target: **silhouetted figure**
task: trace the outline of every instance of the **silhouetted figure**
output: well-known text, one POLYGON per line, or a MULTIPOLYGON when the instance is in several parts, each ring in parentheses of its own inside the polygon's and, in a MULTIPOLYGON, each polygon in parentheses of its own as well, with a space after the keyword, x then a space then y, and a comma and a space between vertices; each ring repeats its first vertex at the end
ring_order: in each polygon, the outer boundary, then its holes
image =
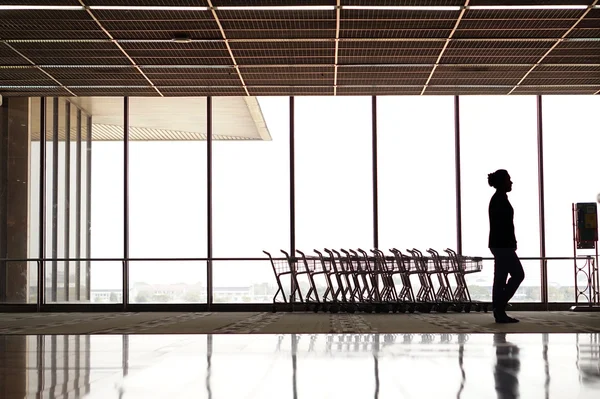
POLYGON ((490 200, 489 209, 489 220, 490 226, 489 247, 495 259, 493 289, 492 296, 494 316, 497 323, 514 323, 519 321, 506 315, 506 306, 517 290, 524 278, 524 270, 516 253, 517 243, 515 236, 513 219, 514 212, 506 194, 512 190, 512 182, 510 176, 506 170, 499 170, 488 175, 488 184, 497 190, 490 200), (506 280, 510 274, 510 279, 506 280))
POLYGON ((518 376, 520 369, 519 348, 514 344, 507 342, 505 333, 494 334, 494 344, 496 347, 496 362, 494 370, 495 389, 497 394, 497 399, 515 399, 520 397, 519 388, 519 378, 518 376))

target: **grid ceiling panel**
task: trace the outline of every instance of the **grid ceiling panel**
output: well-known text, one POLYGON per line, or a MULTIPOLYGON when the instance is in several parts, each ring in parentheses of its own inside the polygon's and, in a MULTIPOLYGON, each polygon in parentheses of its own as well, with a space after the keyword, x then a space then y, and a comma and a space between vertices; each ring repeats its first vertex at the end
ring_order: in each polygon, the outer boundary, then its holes
POLYGON ((0 43, 0 65, 7 66, 11 65, 15 66, 28 65, 32 65, 27 60, 14 51, 8 47, 0 43))
POLYGON ((296 12, 292 11, 273 11, 237 10, 235 11, 218 11, 217 15, 228 39, 251 38, 335 38, 336 22, 336 14, 334 10, 321 10, 296 12))
POLYGON ((509 93, 512 88, 510 85, 503 87, 470 87, 448 86, 429 86, 425 91, 424 95, 504 95, 509 93))
POLYGON ((164 96, 173 96, 177 97, 182 96, 244 96, 247 94, 242 87, 201 87, 197 88, 193 87, 180 88, 168 87, 159 87, 159 89, 164 96))
MULTIPOLYGON (((47 67, 43 69, 60 81, 75 80, 81 80, 88 79, 109 82, 114 79, 119 80, 127 80, 130 85, 146 85, 147 81, 143 77, 136 69, 131 66, 124 66, 122 67, 92 68, 76 67, 72 68, 54 67, 47 67)), ((105 83, 102 85, 110 85, 113 83, 105 83)))
POLYGON ((595 48, 557 48, 552 51, 542 61, 543 63, 572 64, 600 64, 600 41, 595 48))
POLYGON ((209 42, 173 43, 168 42, 154 43, 123 43, 122 46, 129 56, 139 65, 232 65, 232 61, 224 42, 209 42))
POLYGON ((247 85, 252 86, 265 86, 270 85, 281 86, 285 85, 294 86, 310 86, 333 85, 334 77, 334 66, 312 67, 240 67, 241 72, 247 85))
POLYGON ((494 38, 538 38, 542 37, 553 38, 559 38, 575 23, 585 10, 469 10, 465 13, 456 33, 455 37, 460 38, 472 37, 477 38, 485 37, 494 38))
POLYGON ((95 21, 85 11, 45 10, 16 10, 12 11, 2 11, 0 21, 0 38, 5 40, 18 39, 106 39, 106 34, 100 29, 95 21))
POLYGON ((38 65, 127 65, 131 63, 125 56, 113 43, 107 42, 65 43, 58 43, 20 42, 10 44, 16 49, 29 58, 38 65))
MULTIPOLYGON (((6 69, 0 68, 0 85, 28 85, 51 86, 57 85, 55 81, 51 79, 45 74, 37 68, 30 68, 6 69)), ((2 92, 1 88, 0 92, 2 92)))
POLYGON ((64 89, 60 87, 56 87, 54 88, 30 88, 22 89, 24 88, 14 89, 0 89, 0 92, 7 96, 24 97, 47 96, 55 96, 68 97, 72 95, 64 89))
POLYGON ((377 95, 419 95, 422 89, 421 88, 407 87, 337 87, 337 95, 364 95, 368 96, 377 95))
POLYGON ((234 68, 208 68, 204 69, 200 68, 143 68, 144 72, 155 85, 166 86, 240 86, 241 82, 234 68))
POLYGON ((153 39, 170 40, 178 34, 185 34, 194 39, 220 39, 221 35, 217 24, 210 12, 202 11, 134 11, 112 10, 93 10, 93 14, 98 18, 100 22, 111 34, 116 39, 153 39))
POLYGON ((275 86, 271 87, 248 87, 248 90, 251 96, 310 96, 314 95, 321 96, 332 96, 334 91, 332 87, 302 87, 298 86, 294 87, 280 87, 275 86))
POLYGON ((597 28, 600 24, 599 22, 596 26, 597 27, 583 28, 577 28, 570 32, 569 36, 567 37, 572 38, 600 38, 600 28, 597 28))
POLYGON ((259 65, 276 64, 283 65, 306 64, 334 64, 335 42, 263 42, 259 43, 241 42, 230 44, 235 58, 238 64, 243 65, 259 65))
MULTIPOLYGON (((586 10, 539 10, 467 10, 430 81, 424 94, 507 94, 586 10), (503 87, 475 87, 481 85, 507 86, 503 87)), ((242 75, 251 92, 276 95, 333 95, 336 15, 334 10, 267 11, 247 10, 218 10, 217 14, 221 21, 242 75), (326 41, 280 39, 330 39, 326 41)), ((393 94, 403 89, 408 95, 420 93, 460 13, 455 11, 342 10, 337 74, 338 94, 393 94)), ((245 95, 235 68, 210 68, 216 65, 231 66, 232 62, 211 11, 158 11, 92 10, 104 26, 118 39, 158 39, 163 42, 146 43, 120 42, 153 83, 175 96, 198 95, 245 95), (212 42, 171 43, 167 40, 184 33, 193 39, 216 39, 212 42)), ((39 64, 105 64, 106 68, 44 68, 64 85, 137 86, 129 88, 72 89, 90 95, 159 95, 113 43, 80 42, 42 43, 39 39, 109 39, 85 11, 22 10, 1 12, 0 37, 39 64), (34 43, 14 42, 35 39, 34 43)), ((600 38, 600 9, 590 11, 572 32, 570 38, 590 38, 594 40, 561 42, 525 79, 515 94, 532 93, 595 92, 600 84, 600 48, 595 39, 600 38), (568 65, 573 63, 594 65, 568 65)), ((45 86, 58 85, 37 69, 0 69, 0 81, 45 86)), ((463 0, 342 0, 341 5, 383 5, 436 6, 463 5, 463 0)), ((152 5, 207 6, 206 0, 86 0, 85 5, 152 5)), ((309 0, 292 2, 281 0, 258 0, 251 5, 336 5, 336 0, 309 0)), ((28 65, 27 61, 11 50, 0 47, 0 65, 28 65)), ((79 4, 78 0, 22 0, 19 4, 79 4)), ((524 4, 515 0, 471 0, 470 4, 524 4)), ((215 0, 212 4, 249 6, 246 0, 215 0)), ((528 0, 527 4, 566 4, 556 0, 528 0)), ((33 95, 54 90, 32 88, 21 92, 33 95)), ((15 91, 0 90, 1 94, 13 95, 15 91)))
POLYGON ((155 90, 150 87, 144 88, 137 87, 125 88, 107 88, 69 88, 73 93, 78 96, 141 96, 145 97, 152 96, 160 96, 155 90))
POLYGON ((339 64, 346 64, 374 63, 391 64, 412 64, 435 63, 440 52, 444 44, 442 41, 432 41, 428 42, 406 41, 379 42, 367 41, 342 41, 339 45, 339 64))
POLYGON ((440 65, 435 71, 432 77, 430 84, 435 85, 466 85, 470 84, 475 85, 488 84, 486 85, 509 84, 516 85, 521 78, 525 75, 530 68, 529 66, 511 67, 485 66, 459 67, 455 67, 440 65))
POLYGON ((591 85, 597 85, 599 81, 598 77, 564 75, 556 74, 550 77, 536 74, 530 74, 521 84, 525 86, 562 85, 584 86, 591 85))
POLYGON ((600 90, 600 85, 594 87, 553 87, 549 86, 543 87, 531 87, 523 86, 516 88, 512 94, 523 95, 535 95, 540 94, 549 95, 553 94, 560 95, 579 94, 584 95, 591 95, 600 90))
POLYGON ((573 75, 582 74, 586 74, 600 78, 600 65, 549 65, 541 64, 531 73, 561 74, 568 74, 573 75))
POLYGON ((454 77, 450 77, 446 78, 442 77, 434 77, 430 80, 429 85, 434 86, 452 86, 456 85, 461 86, 496 86, 500 85, 507 86, 514 86, 519 82, 523 75, 519 76, 509 77, 500 78, 502 77, 484 77, 476 76, 470 77, 464 76, 460 78, 454 77))
POLYGON ((460 13, 449 11, 403 11, 381 10, 343 10, 341 14, 340 31, 340 38, 366 38, 370 37, 383 38, 447 38, 455 24, 460 13))

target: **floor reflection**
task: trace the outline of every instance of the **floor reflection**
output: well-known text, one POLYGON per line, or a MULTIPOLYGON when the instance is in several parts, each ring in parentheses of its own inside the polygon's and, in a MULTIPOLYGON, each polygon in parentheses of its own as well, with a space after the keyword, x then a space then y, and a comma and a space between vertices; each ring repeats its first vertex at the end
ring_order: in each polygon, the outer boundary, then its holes
POLYGON ((393 398, 525 398, 534 397, 555 398, 597 398, 600 394, 600 334, 350 334, 296 335, 176 335, 0 336, 0 398, 170 398, 315 398, 356 397, 393 398))

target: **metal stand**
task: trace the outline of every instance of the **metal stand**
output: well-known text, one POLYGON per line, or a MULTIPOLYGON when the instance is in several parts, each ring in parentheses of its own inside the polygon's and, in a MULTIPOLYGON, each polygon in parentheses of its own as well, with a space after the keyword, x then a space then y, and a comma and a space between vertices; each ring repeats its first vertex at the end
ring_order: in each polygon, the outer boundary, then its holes
POLYGON ((574 273, 575 283, 575 301, 576 305, 570 308, 571 311, 581 312, 600 311, 600 285, 598 265, 598 259, 599 258, 597 237, 594 241, 582 241, 577 229, 578 213, 577 205, 572 203, 573 229, 574 273), (593 250, 594 254, 578 255, 578 250, 593 250), (578 281, 580 276, 584 276, 586 284, 580 288, 578 281), (579 303, 582 298, 582 304, 579 303))

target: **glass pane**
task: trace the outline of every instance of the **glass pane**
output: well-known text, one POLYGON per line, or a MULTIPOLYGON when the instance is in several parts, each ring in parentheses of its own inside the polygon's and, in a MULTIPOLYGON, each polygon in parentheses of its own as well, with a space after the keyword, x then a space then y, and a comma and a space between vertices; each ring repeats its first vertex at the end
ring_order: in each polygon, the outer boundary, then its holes
MULTIPOLYGON (((82 112, 81 147, 81 180, 80 188, 81 192, 80 209, 79 232, 80 236, 78 238, 80 244, 79 258, 88 258, 87 243, 87 233, 88 213, 87 204, 88 165, 87 160, 88 156, 87 149, 87 143, 90 121, 86 113, 82 112)), ((91 294, 89 290, 88 277, 91 273, 91 266, 90 262, 84 261, 76 262, 79 273, 80 294, 79 297, 80 300, 89 300, 91 294)))
MULTIPOLYGON (((499 169, 507 169, 514 183, 513 191, 507 195, 514 209, 514 221, 519 257, 539 257, 539 232, 536 103, 535 96, 500 97, 496 96, 460 97, 462 208, 463 254, 488 257, 492 255, 488 248, 489 227, 488 208, 490 199, 494 192, 487 182, 487 175, 499 169)), ((521 287, 540 287, 539 261, 537 267, 533 265, 525 270, 525 280, 521 287)))
MULTIPOLYGON (((39 144, 36 151, 30 151, 30 142, 29 127, 32 122, 28 98, 11 98, 7 99, 0 110, 0 259, 23 259, 28 257, 28 246, 34 246, 37 250, 37 242, 33 243, 40 235, 32 237, 28 234, 32 229, 29 205, 31 196, 39 197, 39 179, 30 179, 30 168, 37 168, 39 175, 39 144), (32 162, 31 158, 37 156, 37 162, 32 162)), ((35 296, 36 282, 31 281, 30 272, 35 273, 35 264, 29 264, 25 261, 0 261, 0 303, 26 303, 33 299, 31 293, 32 289, 35 296)), ((39 100, 36 108, 38 130, 37 138, 39 141, 39 100)), ((36 212, 39 212, 39 201, 37 204, 36 212)), ((34 255, 39 258, 39 252, 34 255)), ((37 225, 32 228, 40 229, 37 225)))
POLYGON ((456 248, 456 223, 454 133, 454 110, 453 97, 401 97, 391 96, 377 98, 378 154, 379 242, 379 247, 385 251, 391 248, 397 248, 403 251, 407 248, 418 248, 423 251, 431 247, 440 251, 446 248, 456 248), (434 109, 435 117, 430 116, 434 109))
POLYGON ((206 261, 200 261, 129 261, 130 274, 136 277, 130 280, 130 303, 206 303, 207 299, 206 272, 206 261))
MULTIPOLYGON (((272 303, 275 294, 277 290, 277 285, 270 261, 266 260, 260 261, 213 261, 213 303, 272 303)), ((283 279, 282 284, 288 297, 289 295, 290 279, 283 279)), ((303 288, 302 293, 306 292, 303 288)))
MULTIPOLYGON (((574 270, 575 266, 573 260, 550 260, 547 262, 548 268, 548 302, 575 302, 575 275, 574 270)), ((584 279, 585 275, 579 275, 578 281, 579 289, 582 290, 587 286, 587 281, 584 279)), ((578 260, 578 266, 583 267, 586 261, 578 260)), ((580 300, 584 300, 586 298, 580 297, 580 300)))
MULTIPOLYGON (((520 260, 524 269, 526 280, 518 289, 511 301, 515 303, 524 302, 541 302, 540 260, 520 260), (530 284, 526 284, 527 280, 530 284)), ((473 301, 479 301, 491 303, 492 297, 494 262, 493 260, 484 260, 482 271, 477 273, 466 274, 466 279, 469 292, 473 301)), ((456 286, 451 276, 452 287, 456 286)))
POLYGON ((309 251, 326 247, 339 248, 354 248, 358 247, 369 248, 373 246, 372 161, 372 137, 371 114, 372 110, 370 97, 300 97, 295 99, 295 115, 296 215, 296 245, 299 249, 309 251))
MULTIPOLYGON (((198 258, 206 256, 207 241, 206 230, 207 221, 206 208, 206 98, 148 98, 130 98, 129 161, 129 253, 131 258, 198 258)), ((140 261, 130 268, 130 290, 140 283, 178 283, 185 282, 206 284, 204 268, 199 262, 192 262, 173 268, 168 262, 140 261)))
MULTIPOLYGON (((91 261, 90 265, 92 280, 92 289, 89 293, 90 297, 89 301, 93 303, 122 303, 122 281, 123 277, 122 270, 122 261, 91 261)), ((83 280, 85 272, 86 262, 81 262, 81 296, 84 297, 87 293, 85 284, 83 280)))
MULTIPOLYGON (((121 258, 125 255, 123 250, 124 180, 124 146, 123 142, 124 132, 124 99, 119 97, 79 97, 70 99, 72 103, 75 125, 72 134, 74 138, 72 158, 77 161, 77 152, 81 151, 80 213, 80 218, 72 223, 72 238, 79 241, 79 253, 81 258, 121 258), (78 142, 77 126, 81 126, 80 143, 78 142), (89 171, 92 177, 88 183, 89 171), (88 189, 92 193, 88 199, 88 189), (88 247, 88 228, 90 241, 88 247)), ((79 282, 81 300, 99 302, 93 298, 112 293, 111 289, 119 289, 119 293, 114 293, 113 298, 120 297, 121 285, 110 273, 117 270, 117 266, 106 267, 104 262, 94 262, 83 261, 72 264, 73 279, 79 282), (110 282, 111 287, 105 286, 105 282, 110 282)), ((119 266, 119 275, 122 273, 119 266)), ((77 162, 74 166, 76 172, 77 162)))
MULTIPOLYGON (((248 134, 252 133, 256 136, 262 134, 261 138, 253 140, 218 140, 227 134, 227 124, 222 124, 216 118, 227 120, 227 111, 232 101, 227 98, 213 98, 214 125, 213 160, 213 253, 215 257, 264 257, 263 250, 277 250, 289 247, 289 116, 289 99, 284 97, 249 99, 241 104, 252 103, 258 108, 247 107, 250 113, 255 112, 254 118, 242 122, 248 134)), ((240 269, 241 274, 246 269, 240 269)))
MULTIPOLYGON (((544 96, 542 100, 544 145, 545 218, 546 238, 546 254, 550 257, 565 257, 593 255, 594 250, 578 250, 574 254, 573 241, 573 230, 572 203, 585 202, 597 202, 600 189, 598 182, 600 171, 597 154, 600 143, 597 115, 600 110, 600 98, 596 96, 544 96)), ((573 302, 575 298, 573 261, 548 261, 549 301, 566 301, 573 302)))

